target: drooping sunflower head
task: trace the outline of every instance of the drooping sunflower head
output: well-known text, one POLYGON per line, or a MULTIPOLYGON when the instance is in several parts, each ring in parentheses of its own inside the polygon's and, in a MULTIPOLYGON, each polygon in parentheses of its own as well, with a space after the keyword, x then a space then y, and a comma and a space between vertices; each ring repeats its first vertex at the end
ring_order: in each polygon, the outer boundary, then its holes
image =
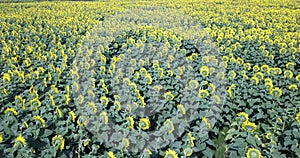
POLYGON ((268 132, 266 135, 267 140, 268 139, 271 139, 272 134, 270 133, 272 132, 268 132))
POLYGON ((60 135, 57 135, 53 137, 52 140, 52 145, 55 146, 59 146, 59 149, 62 151, 64 147, 64 142, 65 142, 64 138, 60 135))
POLYGON ((132 116, 128 116, 129 122, 129 128, 132 129, 134 128, 134 120, 132 116))
POLYGON ((172 133, 174 130, 174 126, 171 120, 169 119, 168 119, 164 122, 164 126, 168 129, 168 133, 172 133))
POLYGON ((294 78, 298 81, 300 81, 300 74, 299 74, 294 78))
POLYGON ((298 123, 300 124, 300 111, 299 111, 296 116, 295 118, 298 123))
POLYGON ((247 158, 263 158, 260 151, 257 149, 253 148, 249 148, 247 152, 247 158))
POLYGON ((296 91, 298 90, 298 86, 295 84, 291 84, 288 88, 289 90, 296 91))

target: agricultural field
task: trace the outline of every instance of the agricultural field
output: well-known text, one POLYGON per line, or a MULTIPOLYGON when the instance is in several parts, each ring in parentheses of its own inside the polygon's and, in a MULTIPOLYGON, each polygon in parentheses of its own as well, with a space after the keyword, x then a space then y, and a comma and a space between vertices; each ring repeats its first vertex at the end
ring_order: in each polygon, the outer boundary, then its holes
POLYGON ((300 157, 300 37, 300 1, 292 0, 187 0, 174 1, 168 0, 138 1, 49 1, 3 0, 0 5, 0 157, 92 157, 111 158, 152 157, 177 158, 181 157, 232 158, 271 158, 300 157))

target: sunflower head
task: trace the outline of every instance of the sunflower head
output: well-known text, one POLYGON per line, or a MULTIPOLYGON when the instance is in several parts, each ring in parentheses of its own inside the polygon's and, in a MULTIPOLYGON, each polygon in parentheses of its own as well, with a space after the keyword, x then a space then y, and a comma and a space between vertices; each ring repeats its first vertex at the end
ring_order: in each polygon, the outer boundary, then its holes
POLYGON ((298 123, 300 124, 300 111, 299 111, 296 116, 295 118, 298 123))
POLYGON ((286 68, 289 69, 293 69, 295 65, 293 62, 289 62, 286 64, 286 68))
POLYGON ((252 122, 248 121, 246 121, 242 124, 242 128, 243 128, 248 131, 254 132, 256 129, 256 124, 252 122))
POLYGON ((297 91, 298 90, 298 86, 296 84, 292 84, 287 88, 290 90, 297 91))
POLYGON ((256 64, 253 68, 254 73, 255 72, 258 72, 260 69, 261 68, 257 65, 256 64))
POLYGON ((184 155, 187 156, 191 156, 193 154, 193 150, 190 148, 185 148, 184 151, 184 155))
POLYGON ((204 98, 209 96, 209 91, 208 90, 200 89, 198 95, 199 98, 204 98))
POLYGON ((282 69, 280 68, 274 68, 275 72, 274 73, 275 75, 279 75, 282 74, 282 69))
POLYGON ((129 128, 132 129, 134 128, 134 120, 132 116, 128 116, 130 126, 129 124, 129 128))
POLYGON ((249 71, 251 68, 251 64, 249 63, 244 63, 244 65, 243 65, 245 69, 249 71))
POLYGON ((280 97, 282 94, 282 90, 280 88, 276 87, 274 88, 272 88, 270 92, 271 95, 276 97, 280 97))
POLYGON ((292 78, 293 76, 293 72, 290 70, 285 70, 284 73, 284 77, 287 78, 292 78))
POLYGON ((173 100, 174 99, 174 95, 170 92, 166 92, 164 95, 164 98, 167 100, 173 100))
POLYGON ((254 76, 258 78, 259 80, 263 80, 264 78, 264 74, 260 72, 257 72, 257 74, 256 72, 254 76))
POLYGON ((165 154, 164 158, 178 158, 178 156, 176 152, 177 151, 171 150, 167 150, 165 153, 165 154))
POLYGON ((260 80, 256 77, 254 76, 250 79, 254 82, 252 83, 255 83, 255 85, 258 85, 259 81, 260 80))
POLYGON ((229 75, 228 73, 230 79, 232 79, 236 78, 236 72, 233 70, 229 71, 229 75))
POLYGON ((139 128, 140 127, 144 130, 146 130, 150 128, 150 121, 148 117, 144 118, 140 118, 139 124, 139 128))
POLYGON ((247 158, 263 158, 260 151, 257 149, 253 148, 249 148, 247 152, 247 158))
POLYGON ((244 112, 240 112, 239 114, 238 112, 238 117, 240 117, 240 119, 243 123, 244 122, 248 121, 248 114, 244 112))
POLYGON ((202 66, 200 69, 200 74, 206 76, 210 75, 209 74, 210 69, 209 68, 208 66, 202 66))

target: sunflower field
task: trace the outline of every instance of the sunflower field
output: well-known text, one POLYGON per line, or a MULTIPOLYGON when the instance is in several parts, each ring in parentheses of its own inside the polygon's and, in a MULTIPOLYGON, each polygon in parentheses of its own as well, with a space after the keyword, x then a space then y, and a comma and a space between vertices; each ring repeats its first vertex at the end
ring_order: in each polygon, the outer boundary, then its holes
POLYGON ((93 157, 110 158, 153 157, 176 158, 194 157, 217 158, 257 158, 270 157, 275 158, 300 157, 300 18, 300 1, 292 0, 207 0, 117 1, 57 1, 5 0, 0 2, 0 157, 93 157))

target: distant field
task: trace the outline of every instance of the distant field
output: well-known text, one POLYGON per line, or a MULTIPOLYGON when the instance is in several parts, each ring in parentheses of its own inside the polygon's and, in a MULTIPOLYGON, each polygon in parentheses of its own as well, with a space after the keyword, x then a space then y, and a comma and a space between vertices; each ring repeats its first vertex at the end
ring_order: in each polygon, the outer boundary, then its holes
POLYGON ((167 158, 190 157, 240 157, 254 158, 271 157, 300 157, 300 42, 300 1, 258 0, 198 0, 176 1, 167 0, 157 1, 103 1, 39 2, 16 0, 1 0, 0 6, 0 157, 105 157, 113 158, 134 157, 163 157, 167 158))

